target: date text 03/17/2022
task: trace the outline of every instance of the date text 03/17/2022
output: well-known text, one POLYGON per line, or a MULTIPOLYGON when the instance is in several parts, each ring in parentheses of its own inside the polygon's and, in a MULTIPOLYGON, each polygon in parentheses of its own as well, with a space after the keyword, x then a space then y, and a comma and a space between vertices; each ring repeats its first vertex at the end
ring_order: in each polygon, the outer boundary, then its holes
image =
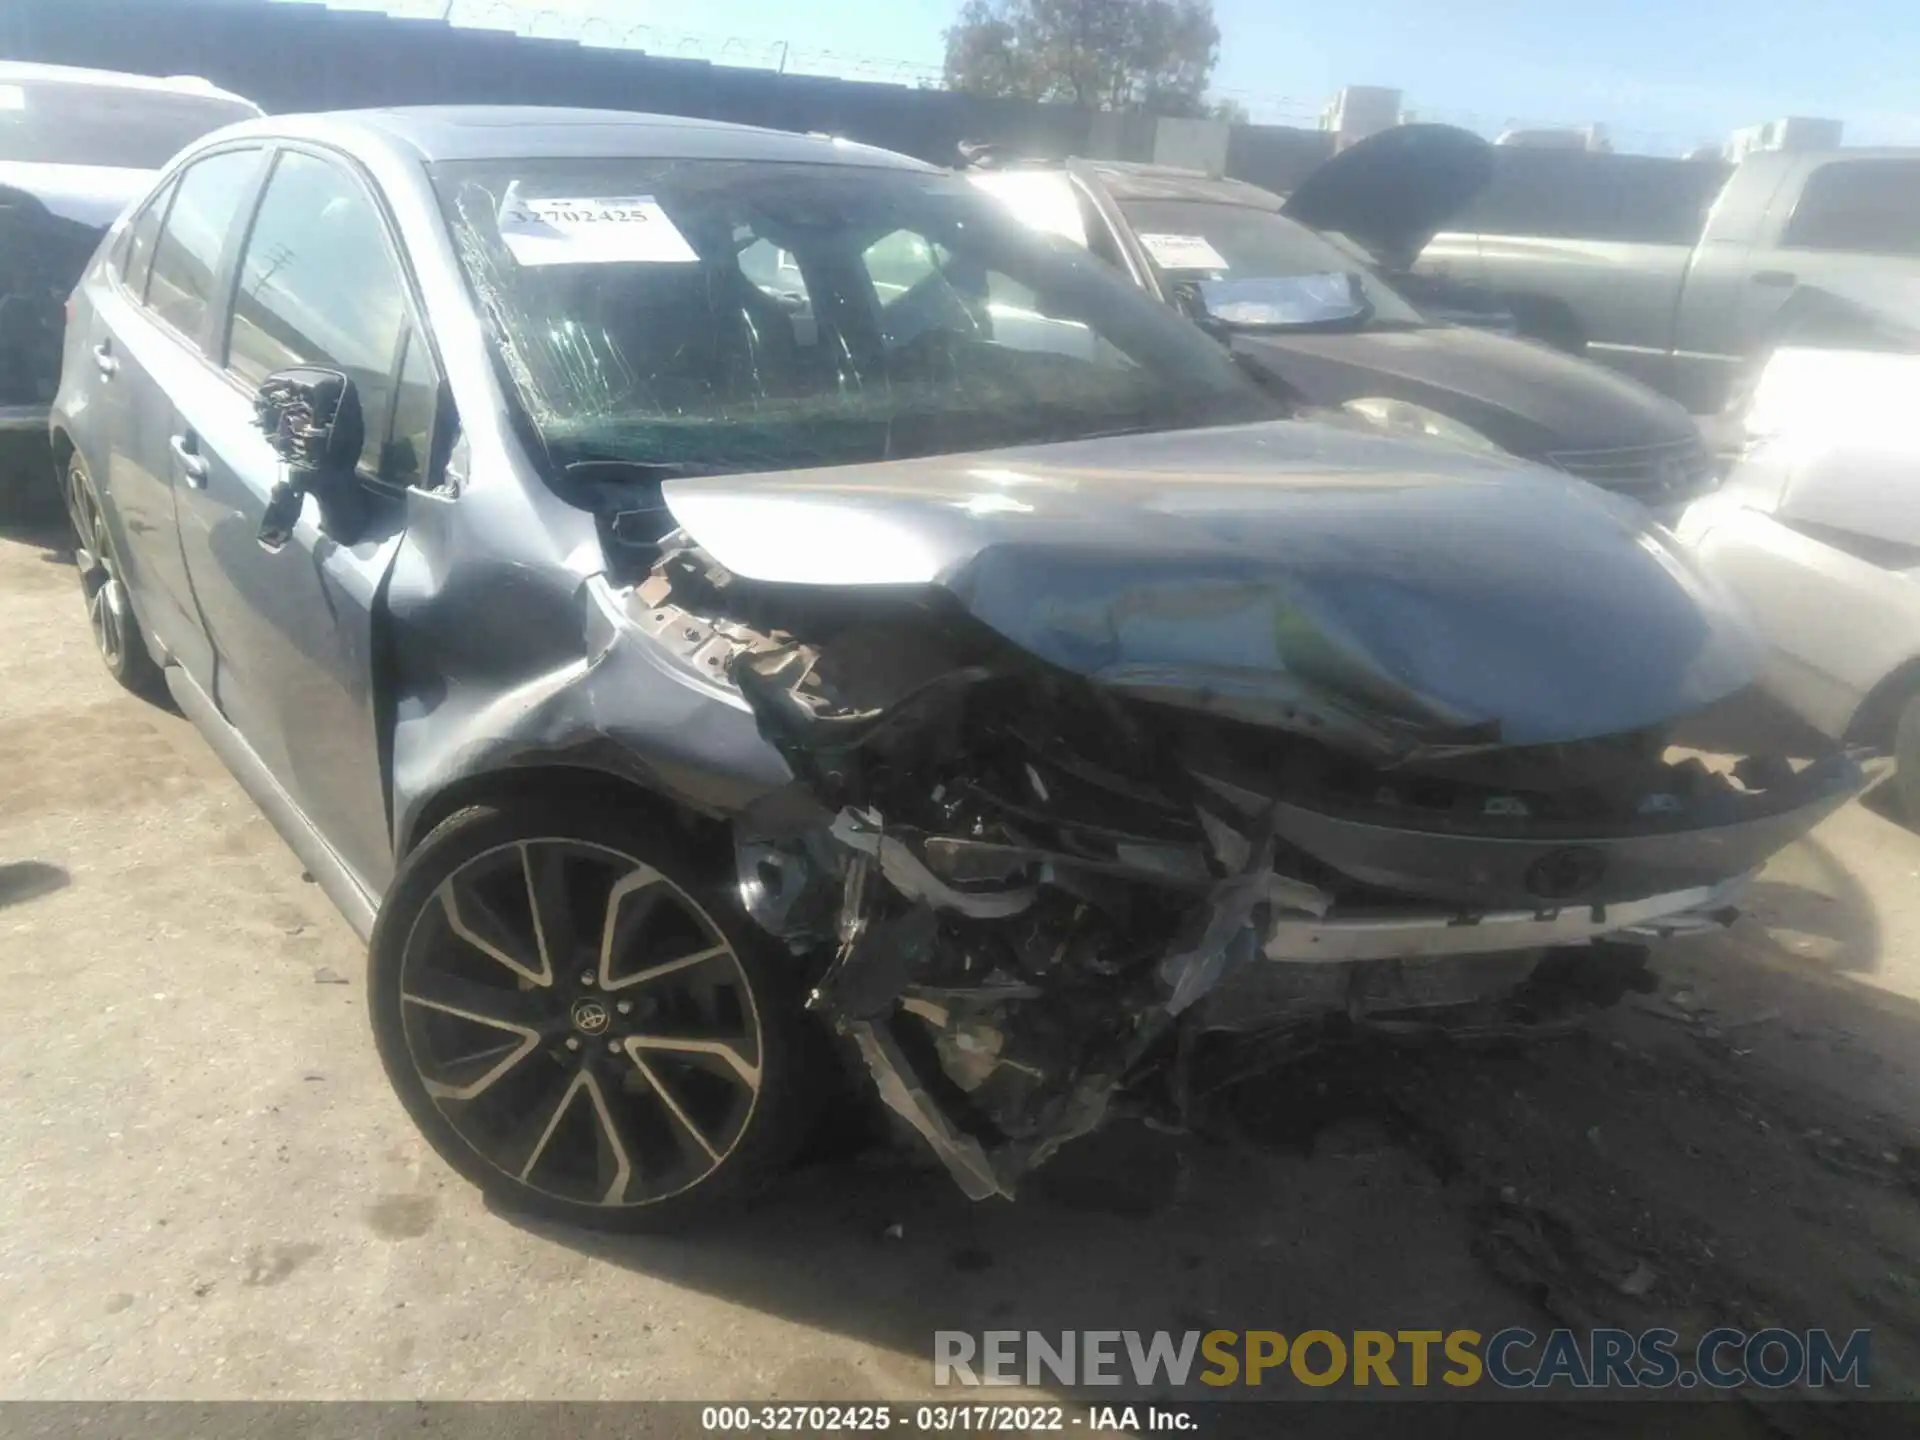
POLYGON ((1133 1404, 1082 1406, 1051 1403, 1009 1404, 937 1402, 929 1403, 715 1405, 701 1407, 701 1429, 720 1434, 896 1432, 908 1434, 972 1433, 1014 1435, 1075 1432, 1093 1437, 1191 1433, 1202 1429, 1198 1415, 1180 1406, 1133 1404))

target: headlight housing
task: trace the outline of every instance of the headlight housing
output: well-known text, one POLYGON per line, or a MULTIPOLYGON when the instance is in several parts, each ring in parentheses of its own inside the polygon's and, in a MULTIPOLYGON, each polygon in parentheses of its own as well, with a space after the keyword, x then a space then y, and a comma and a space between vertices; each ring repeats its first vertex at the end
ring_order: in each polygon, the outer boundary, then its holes
POLYGON ((1407 401, 1384 397, 1367 397, 1346 402, 1341 408, 1368 420, 1380 428, 1393 434, 1442 442, 1484 453, 1506 454, 1501 447, 1474 429, 1439 412, 1407 401))

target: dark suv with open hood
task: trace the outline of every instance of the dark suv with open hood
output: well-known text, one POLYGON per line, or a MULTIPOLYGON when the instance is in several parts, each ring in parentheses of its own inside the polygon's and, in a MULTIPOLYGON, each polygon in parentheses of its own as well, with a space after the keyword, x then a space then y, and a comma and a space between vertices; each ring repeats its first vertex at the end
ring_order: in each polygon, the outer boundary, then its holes
POLYGON ((390 1077, 421 1130, 456 1169, 507 1202, 589 1224, 687 1219, 760 1180, 799 1139, 834 1049, 978 1197, 1001 1192, 1211 1033, 1497 1016, 1549 946, 1591 997, 1620 954, 1596 937, 1716 925, 1747 874, 1860 787, 1847 754, 1714 772, 1663 753, 1675 722, 1748 686, 1756 657, 1747 629, 1639 506, 1509 458, 1292 420, 1210 338, 1079 250, 1049 244, 951 172, 829 140, 636 114, 485 108, 290 117, 233 127, 182 155, 104 244, 77 294, 54 421, 77 530, 79 576, 104 661, 129 686, 165 685, 370 944, 370 1020, 390 1077))
POLYGON ((1099 160, 975 167, 968 178, 1008 203, 1025 222, 1088 248, 1154 297, 1184 309, 1221 338, 1250 368, 1302 405, 1352 408, 1395 430, 1491 447, 1562 470, 1641 501, 1669 518, 1713 484, 1713 460, 1696 424, 1680 406, 1629 379, 1535 343, 1433 317, 1460 309, 1463 297, 1423 289, 1424 309, 1392 283, 1431 233, 1485 178, 1472 161, 1486 143, 1448 126, 1392 130, 1354 147, 1314 171, 1287 199, 1243 182, 1157 166, 1099 160))

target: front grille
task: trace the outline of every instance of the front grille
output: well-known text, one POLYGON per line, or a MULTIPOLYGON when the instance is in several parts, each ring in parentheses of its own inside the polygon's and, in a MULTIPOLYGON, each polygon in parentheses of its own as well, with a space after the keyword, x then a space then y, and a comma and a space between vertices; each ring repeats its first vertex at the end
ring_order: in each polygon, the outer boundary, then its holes
POLYGON ((1546 463, 1574 476, 1656 507, 1686 501, 1710 489, 1714 480, 1713 458, 1701 441, 1690 439, 1656 445, 1597 450, 1549 452, 1541 457, 1546 463))

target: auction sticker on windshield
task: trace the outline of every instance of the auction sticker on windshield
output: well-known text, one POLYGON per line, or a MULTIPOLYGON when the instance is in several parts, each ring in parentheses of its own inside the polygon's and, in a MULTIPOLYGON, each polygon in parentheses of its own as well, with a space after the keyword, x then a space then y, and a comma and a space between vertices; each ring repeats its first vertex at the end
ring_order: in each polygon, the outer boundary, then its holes
POLYGON ((1167 270, 1227 270, 1228 263, 1204 236, 1156 233, 1141 233, 1138 238, 1156 264, 1167 270))
POLYGON ((501 238, 520 265, 647 263, 692 263, 699 258, 653 196, 524 198, 510 190, 500 209, 498 221, 501 238))

